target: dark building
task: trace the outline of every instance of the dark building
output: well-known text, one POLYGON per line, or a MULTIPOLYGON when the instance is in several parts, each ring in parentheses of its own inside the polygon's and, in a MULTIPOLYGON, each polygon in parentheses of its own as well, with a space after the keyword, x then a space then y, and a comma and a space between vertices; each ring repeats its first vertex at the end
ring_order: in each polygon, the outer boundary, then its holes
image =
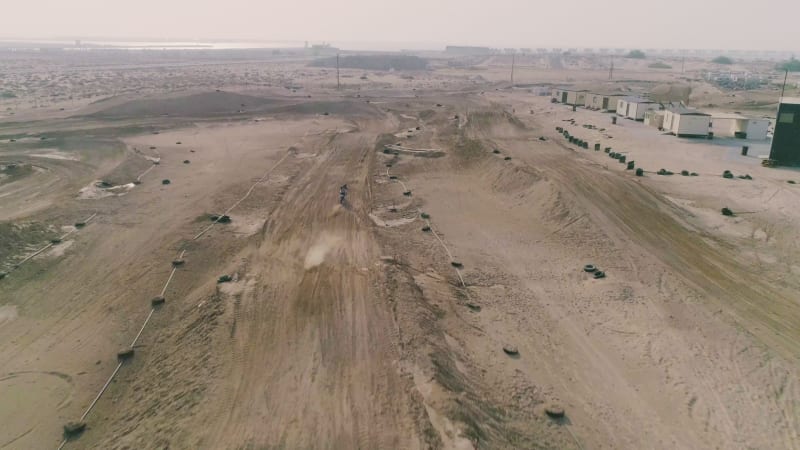
POLYGON ((800 98, 781 98, 771 146, 770 159, 777 161, 781 165, 800 165, 800 98))

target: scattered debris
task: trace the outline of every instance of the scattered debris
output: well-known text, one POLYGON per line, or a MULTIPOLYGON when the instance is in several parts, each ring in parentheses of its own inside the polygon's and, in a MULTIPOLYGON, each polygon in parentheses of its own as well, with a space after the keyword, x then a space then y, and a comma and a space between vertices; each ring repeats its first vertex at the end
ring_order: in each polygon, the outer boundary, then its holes
POLYGON ((741 175, 736 178, 747 180, 752 180, 752 177, 748 174, 744 174, 746 175, 741 175))
POLYGON ((600 279, 605 278, 606 274, 602 271, 597 270, 597 271, 594 272, 594 278, 596 279, 600 279))
POLYGON ((133 348, 129 348, 122 350, 117 353, 117 357, 119 361, 123 361, 131 359, 134 355, 135 352, 133 348))
POLYGON ((221 283, 231 282, 233 280, 232 276, 228 275, 223 275, 219 277, 217 281, 218 284, 221 283))
POLYGON ((64 437, 68 439, 76 437, 85 431, 87 424, 82 421, 77 421, 75 422, 70 422, 66 423, 63 427, 63 431, 64 437))
POLYGON ((583 269, 584 271, 590 273, 597 271, 597 267, 591 264, 588 264, 583 267, 583 269))
POLYGON ((507 346, 503 346, 503 350, 507 355, 512 356, 518 356, 519 354, 517 347, 508 345, 507 346))
POLYGON ((545 409, 546 415, 552 418, 556 419, 560 419, 565 416, 565 412, 563 408, 557 405, 550 404, 545 409))

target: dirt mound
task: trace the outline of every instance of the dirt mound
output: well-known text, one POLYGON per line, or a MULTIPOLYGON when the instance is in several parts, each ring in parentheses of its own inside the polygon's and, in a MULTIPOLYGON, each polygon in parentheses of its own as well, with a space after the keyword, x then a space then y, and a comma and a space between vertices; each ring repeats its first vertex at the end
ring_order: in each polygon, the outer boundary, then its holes
POLYGON ((18 163, 7 163, 5 164, 0 164, 0 184, 8 183, 28 176, 34 173, 34 169, 30 164, 18 163))
POLYGON ((276 108, 271 112, 279 113, 300 114, 322 114, 369 117, 376 115, 376 108, 368 104, 359 102, 339 101, 334 101, 330 102, 310 102, 284 106, 276 108))
MULTIPOLYGON (((426 69, 428 65, 428 61, 420 57, 408 55, 358 55, 354 56, 345 56, 339 58, 339 67, 369 70, 380 70, 384 71, 393 70, 422 70, 426 69)), ((324 67, 333 68, 337 67, 337 58, 335 57, 314 60, 310 65, 316 67, 324 67)))
POLYGON ((0 272, 6 271, 13 263, 13 257, 26 253, 35 248, 40 247, 49 239, 55 237, 55 233, 43 224, 35 222, 30 222, 14 224, 14 223, 5 222, 0 224, 0 272))
POLYGON ((490 110, 492 111, 483 111, 470 113, 464 126, 467 130, 473 133, 500 135, 509 137, 520 136, 526 131, 526 126, 514 115, 504 111, 490 110))
POLYGON ((243 110, 251 111, 255 109, 262 109, 267 106, 274 105, 275 101, 270 99, 226 92, 207 92, 169 98, 154 98, 131 101, 96 112, 90 116, 102 118, 121 118, 171 115, 172 116, 197 117, 227 115, 243 110))
POLYGON ((684 84, 662 84, 653 88, 649 97, 658 102, 675 102, 679 101, 684 102, 688 102, 692 92, 691 86, 684 84))

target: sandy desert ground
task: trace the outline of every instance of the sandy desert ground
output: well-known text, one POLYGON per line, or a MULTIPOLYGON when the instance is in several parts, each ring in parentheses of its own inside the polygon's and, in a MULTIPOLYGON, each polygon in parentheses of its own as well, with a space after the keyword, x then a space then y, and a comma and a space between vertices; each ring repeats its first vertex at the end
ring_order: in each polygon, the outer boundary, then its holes
MULTIPOLYGON (((517 76, 524 88, 507 86, 508 61, 492 57, 462 68, 442 63, 422 73, 346 71, 339 91, 330 70, 308 67, 305 60, 276 61, 108 63, 44 70, 40 62, 15 62, 4 78, 74 98, 43 101, 40 92, 5 101, 10 112, 0 119, 0 266, 0 367, 0 449, 87 448, 265 449, 269 448, 536 449, 757 449, 800 448, 800 247, 800 170, 760 166, 768 142, 751 142, 751 156, 739 155, 740 140, 683 140, 624 119, 611 126, 610 115, 551 103, 538 92, 560 82, 610 86, 590 60, 553 68, 550 60, 524 61, 517 76), (555 128, 623 153, 648 171, 640 178, 603 152, 571 146, 555 128), (64 440, 63 424, 81 419, 88 425, 81 435, 64 440), (752 180, 721 178, 723 170, 752 175, 752 180), (596 264, 607 276, 597 280, 582 268, 596 264), (338 204, 338 187, 349 185, 346 204, 338 204), (566 414, 555 419, 545 412, 561 408, 566 414), (676 172, 671 177, 654 174, 660 167, 676 172), (723 206, 737 212, 732 218, 719 214, 723 206)), ((614 85, 632 89, 685 80, 685 73, 649 71, 631 62, 614 85)), ((722 105, 729 95, 701 82, 692 90, 696 100, 722 105)), ((769 92, 740 93, 733 108, 769 113, 756 103, 769 92)))

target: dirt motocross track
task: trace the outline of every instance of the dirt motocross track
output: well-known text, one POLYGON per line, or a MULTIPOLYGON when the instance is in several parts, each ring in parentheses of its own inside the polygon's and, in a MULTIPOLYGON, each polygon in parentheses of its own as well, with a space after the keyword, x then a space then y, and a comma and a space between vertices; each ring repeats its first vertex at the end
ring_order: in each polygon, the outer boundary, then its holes
MULTIPOLYGON (((160 160, 127 194, 87 200, 71 195, 51 205, 36 219, 64 225, 95 211, 98 219, 78 232, 63 253, 35 259, 10 274, 0 294, 0 408, 0 448, 56 448, 61 441, 61 425, 81 415, 116 367, 115 353, 130 344, 171 272, 170 262, 184 251, 185 264, 177 269, 135 350, 86 419, 87 430, 63 448, 336 448, 579 448, 797 448, 798 444, 798 370, 800 309, 791 285, 771 285, 749 274, 733 246, 688 222, 684 212, 640 178, 610 170, 561 142, 549 124, 517 116, 481 96, 463 96, 418 100, 388 98, 369 107, 360 100, 335 98, 336 112, 328 115, 325 102, 278 101, 281 111, 262 110, 258 120, 182 118, 154 133, 133 132, 122 138, 126 149, 114 170, 123 179, 150 167, 141 155, 160 160), (234 205, 231 224, 217 224, 197 239, 191 239, 211 223, 207 214, 219 214, 234 205), (394 142, 431 152, 411 154, 384 149, 394 142), (598 280, 581 269, 591 262, 607 273, 598 280), (346 204, 338 205, 338 186, 349 184, 346 204), (553 419, 544 410, 563 407, 566 417, 553 419), (223 273, 233 276, 230 282, 216 283, 223 273)), ((89 171, 85 185, 109 170, 105 164, 89 171)))

